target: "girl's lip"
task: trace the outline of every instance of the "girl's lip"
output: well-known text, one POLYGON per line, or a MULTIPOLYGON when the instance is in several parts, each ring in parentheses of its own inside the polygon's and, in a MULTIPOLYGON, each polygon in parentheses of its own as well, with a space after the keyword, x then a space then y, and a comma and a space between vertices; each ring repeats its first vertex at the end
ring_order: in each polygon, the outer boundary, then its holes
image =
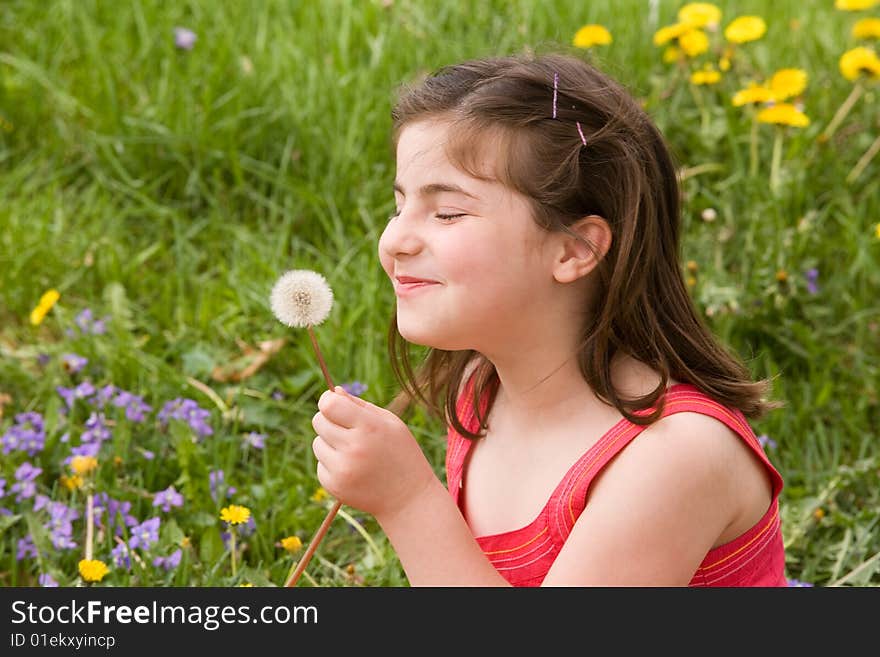
POLYGON ((409 296, 418 293, 424 289, 438 284, 433 281, 421 281, 405 283, 395 280, 394 286, 395 294, 399 297, 409 296))

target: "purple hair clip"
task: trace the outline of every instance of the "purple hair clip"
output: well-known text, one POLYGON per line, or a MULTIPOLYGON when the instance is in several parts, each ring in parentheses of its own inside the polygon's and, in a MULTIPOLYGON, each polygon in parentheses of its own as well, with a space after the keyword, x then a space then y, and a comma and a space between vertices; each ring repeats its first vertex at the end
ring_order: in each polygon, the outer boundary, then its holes
MULTIPOLYGON (((555 119, 557 118, 557 108, 558 86, 558 73, 554 72, 554 77, 553 102, 553 111, 552 118, 555 119)), ((577 129, 581 140, 584 146, 588 145, 586 139, 579 122, 576 122, 577 129)))

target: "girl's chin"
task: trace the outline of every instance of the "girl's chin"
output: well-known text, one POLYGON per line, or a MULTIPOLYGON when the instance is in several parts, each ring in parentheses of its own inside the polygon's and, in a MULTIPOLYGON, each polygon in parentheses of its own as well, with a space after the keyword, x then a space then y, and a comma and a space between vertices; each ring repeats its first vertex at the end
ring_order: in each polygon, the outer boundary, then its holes
POLYGON ((408 343, 431 348, 452 351, 460 349, 449 342, 448 338, 443 340, 443 336, 438 334, 437 330, 429 330, 424 327, 417 327, 409 324, 398 317, 397 329, 400 334, 408 343))

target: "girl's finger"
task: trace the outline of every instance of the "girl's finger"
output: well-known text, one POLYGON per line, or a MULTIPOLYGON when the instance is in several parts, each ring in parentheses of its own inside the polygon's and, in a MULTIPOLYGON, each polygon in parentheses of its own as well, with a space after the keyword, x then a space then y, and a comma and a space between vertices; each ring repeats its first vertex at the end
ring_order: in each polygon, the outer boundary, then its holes
POLYGON ((335 449, 329 444, 319 435, 313 439, 312 446, 312 451, 319 463, 324 463, 325 467, 329 467, 330 470, 335 462, 335 449))
POLYGON ((356 425, 358 416, 361 412, 361 407, 366 403, 361 400, 355 401, 354 397, 346 393, 341 387, 337 387, 334 391, 326 390, 320 397, 318 401, 318 407, 323 414, 330 420, 341 427, 346 428, 351 428, 356 425))
POLYGON ((335 449, 344 444, 344 433, 346 429, 332 422, 319 410, 313 417, 311 424, 316 433, 331 447, 335 449))

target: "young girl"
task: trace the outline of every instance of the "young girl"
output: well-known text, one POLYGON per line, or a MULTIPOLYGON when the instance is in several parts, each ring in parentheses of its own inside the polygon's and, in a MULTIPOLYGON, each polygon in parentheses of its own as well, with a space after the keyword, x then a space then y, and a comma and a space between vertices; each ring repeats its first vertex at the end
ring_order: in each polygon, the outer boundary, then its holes
POLYGON ((674 163, 656 126, 621 85, 575 56, 552 54, 470 61, 445 68, 403 93, 393 112, 397 170, 394 188, 397 208, 379 240, 379 258, 398 298, 389 340, 392 365, 404 391, 385 409, 336 389, 322 394, 313 420, 318 480, 339 501, 373 514, 391 542, 412 585, 535 586, 785 586, 784 557, 777 500, 783 483, 746 421, 778 405, 762 400, 768 383, 751 381, 747 369, 715 340, 696 313, 683 281, 680 253, 679 191, 674 163), (413 398, 447 422, 446 487, 440 482, 400 415, 413 398), (414 374, 403 340, 430 347, 427 358, 414 374))

